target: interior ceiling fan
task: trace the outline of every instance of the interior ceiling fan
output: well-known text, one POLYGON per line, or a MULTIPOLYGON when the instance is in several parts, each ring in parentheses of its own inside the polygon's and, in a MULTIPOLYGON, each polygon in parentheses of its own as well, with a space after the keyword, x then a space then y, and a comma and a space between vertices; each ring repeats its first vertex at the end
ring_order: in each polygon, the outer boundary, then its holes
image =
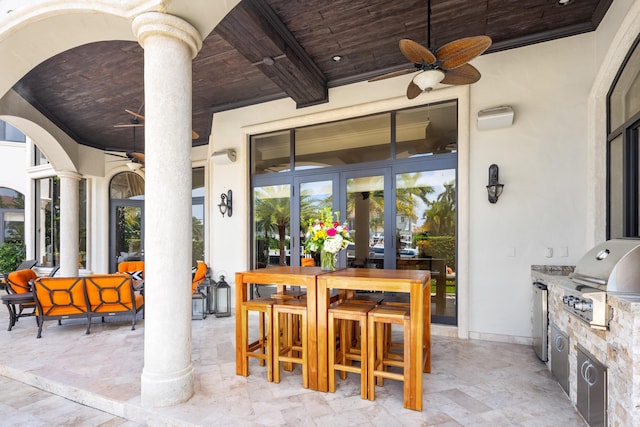
MULTIPOLYGON (((399 43, 400 50, 405 57, 414 64, 411 68, 382 75, 369 80, 371 82, 419 71, 408 85, 406 94, 409 99, 413 99, 422 93, 431 91, 437 84, 462 85, 471 84, 477 82, 481 76, 479 71, 468 62, 480 55, 488 49, 493 41, 487 36, 475 36, 456 40, 446 44, 436 50, 434 55, 429 49, 410 39, 402 39, 399 43)), ((430 44, 430 27, 431 5, 429 1, 427 8, 427 40, 430 44)))

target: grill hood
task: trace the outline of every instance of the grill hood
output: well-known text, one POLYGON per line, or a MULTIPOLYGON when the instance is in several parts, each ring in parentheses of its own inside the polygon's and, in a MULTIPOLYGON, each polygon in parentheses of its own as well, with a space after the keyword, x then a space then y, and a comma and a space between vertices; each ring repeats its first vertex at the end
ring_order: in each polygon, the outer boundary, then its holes
POLYGON ((574 281, 589 286, 598 288, 612 294, 640 294, 640 239, 612 239, 596 246, 586 253, 577 264, 574 271, 568 276, 574 281))

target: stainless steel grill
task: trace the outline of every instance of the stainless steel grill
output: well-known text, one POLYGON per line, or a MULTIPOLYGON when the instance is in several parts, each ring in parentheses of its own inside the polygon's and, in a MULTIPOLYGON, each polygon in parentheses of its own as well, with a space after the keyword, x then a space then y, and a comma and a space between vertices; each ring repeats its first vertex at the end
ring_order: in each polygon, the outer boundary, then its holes
POLYGON ((605 291, 609 294, 640 294, 640 239, 613 239, 605 242, 594 247, 583 256, 570 276, 573 281, 605 291))
POLYGON ((640 239, 612 239, 596 246, 586 253, 577 264, 574 271, 569 276, 573 283, 572 285, 564 286, 563 307, 568 311, 589 324, 593 329, 607 329, 611 314, 611 310, 606 300, 607 295, 640 295, 640 239))

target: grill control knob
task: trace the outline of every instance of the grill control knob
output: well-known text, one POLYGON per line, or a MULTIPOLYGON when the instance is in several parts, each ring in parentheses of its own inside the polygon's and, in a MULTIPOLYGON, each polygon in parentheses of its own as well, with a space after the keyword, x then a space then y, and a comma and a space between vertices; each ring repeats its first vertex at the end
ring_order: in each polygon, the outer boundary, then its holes
POLYGON ((592 309, 592 302, 587 300, 580 300, 575 302, 574 307, 577 310, 584 312, 591 311, 592 309))

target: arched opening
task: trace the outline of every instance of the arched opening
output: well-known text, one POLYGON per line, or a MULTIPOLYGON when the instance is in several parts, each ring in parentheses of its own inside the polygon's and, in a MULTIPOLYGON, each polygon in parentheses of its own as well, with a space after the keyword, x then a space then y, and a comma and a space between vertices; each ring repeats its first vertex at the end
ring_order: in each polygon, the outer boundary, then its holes
POLYGON ((25 200, 24 195, 17 191, 10 188, 0 187, 0 273, 4 273, 12 271, 23 260, 25 255, 24 231, 24 212, 25 200))
POLYGON ((109 248, 110 260, 109 265, 110 271, 116 271, 118 262, 130 260, 144 260, 144 179, 138 174, 131 172, 122 172, 113 177, 109 185, 110 208, 110 244, 109 248))

